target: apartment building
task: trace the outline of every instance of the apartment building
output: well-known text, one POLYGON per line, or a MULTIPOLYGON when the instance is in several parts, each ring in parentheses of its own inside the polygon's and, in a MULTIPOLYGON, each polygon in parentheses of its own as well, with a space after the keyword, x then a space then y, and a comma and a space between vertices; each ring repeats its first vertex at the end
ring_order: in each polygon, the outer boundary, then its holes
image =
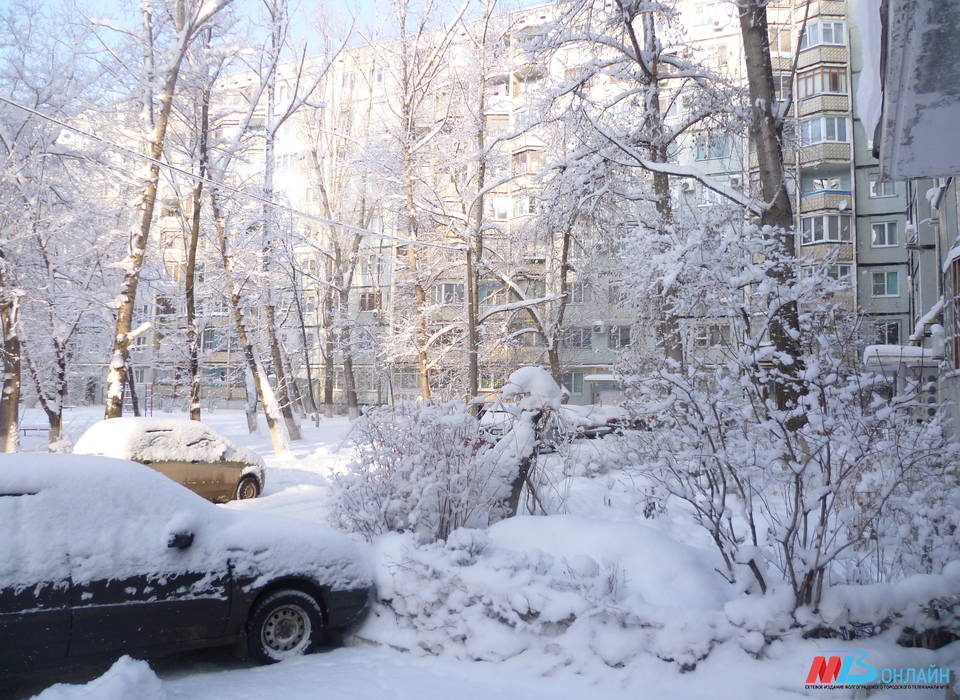
MULTIPOLYGON (((860 79, 860 30, 846 0, 775 0, 768 5, 770 47, 778 95, 784 108, 790 95, 784 134, 787 181, 796 220, 797 249, 808 265, 826 265, 829 276, 849 282, 849 305, 865 314, 864 341, 895 345, 905 341, 912 329, 910 311, 910 261, 907 230, 908 192, 906 183, 882 180, 878 161, 872 154, 872 134, 867 134, 854 102, 860 79)), ((736 82, 746 83, 738 19, 730 2, 708 1, 682 3, 685 25, 704 62, 736 82)), ((723 179, 737 189, 756 186, 756 161, 747 139, 705 132, 691 134, 679 158, 723 179)), ((690 182, 683 193, 688 206, 715 207, 717 196, 690 182)))

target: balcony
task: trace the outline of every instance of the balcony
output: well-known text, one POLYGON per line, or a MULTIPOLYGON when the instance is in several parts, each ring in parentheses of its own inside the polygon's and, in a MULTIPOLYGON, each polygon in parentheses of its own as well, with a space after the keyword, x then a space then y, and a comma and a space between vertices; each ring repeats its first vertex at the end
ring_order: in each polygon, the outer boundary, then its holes
POLYGON ((828 112, 833 113, 842 112, 847 113, 850 109, 850 103, 848 95, 832 94, 823 94, 802 99, 798 101, 799 109, 799 116, 803 117, 822 112, 828 112))
POLYGON ((850 211, 853 198, 851 190, 830 189, 832 190, 819 190, 801 194, 800 207, 800 213, 809 213, 822 210, 843 211, 850 211))
MULTIPOLYGON (((811 19, 817 16, 833 16, 846 18, 848 9, 848 3, 842 0, 809 0, 809 16, 811 19)), ((804 7, 805 3, 801 2, 798 3, 799 15, 802 18, 805 11, 804 7)))
POLYGON ((806 146, 800 148, 800 163, 802 167, 809 167, 829 163, 842 163, 849 162, 852 158, 852 151, 850 143, 825 142, 823 143, 806 146))
POLYGON ((849 51, 846 46, 836 45, 820 45, 807 49, 805 49, 800 52, 797 66, 799 70, 815 65, 822 62, 835 63, 844 63, 849 61, 849 51))

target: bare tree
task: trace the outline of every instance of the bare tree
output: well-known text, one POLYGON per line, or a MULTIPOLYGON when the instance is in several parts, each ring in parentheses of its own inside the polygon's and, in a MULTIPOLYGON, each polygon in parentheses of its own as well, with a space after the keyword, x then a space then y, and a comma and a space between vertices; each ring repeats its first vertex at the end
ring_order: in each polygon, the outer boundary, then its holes
POLYGON ((143 119, 147 137, 147 152, 152 161, 147 167, 138 207, 139 224, 131 234, 129 253, 123 264, 124 274, 116 304, 117 315, 112 355, 107 381, 105 418, 119 417, 122 413, 123 386, 126 378, 126 365, 124 361, 131 339, 132 323, 138 284, 150 234, 160 174, 160 162, 181 66, 191 43, 198 34, 231 0, 202 1, 178 0, 168 14, 173 18, 175 34, 166 52, 158 43, 159 35, 154 24, 162 17, 155 10, 155 5, 145 4, 142 8, 142 38, 145 61, 143 119), (155 111, 152 85, 155 79, 153 72, 158 64, 162 66, 156 79, 161 86, 157 100, 159 104, 155 111))

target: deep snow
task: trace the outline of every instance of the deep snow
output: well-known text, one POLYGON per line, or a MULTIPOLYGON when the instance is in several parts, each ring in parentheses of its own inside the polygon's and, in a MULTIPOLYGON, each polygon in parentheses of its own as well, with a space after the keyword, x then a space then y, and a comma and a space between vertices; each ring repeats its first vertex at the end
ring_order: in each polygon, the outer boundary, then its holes
MULTIPOLYGON (((810 640, 773 643, 759 662, 735 642, 720 645, 690 673, 651 655, 641 655, 624 668, 614 668, 593 657, 576 666, 557 664, 543 656, 522 655, 497 662, 464 660, 451 651, 437 656, 405 652, 356 640, 352 646, 267 667, 256 667, 189 654, 158 665, 157 676, 126 660, 100 680, 81 686, 56 686, 43 695, 44 700, 139 697, 182 699, 282 697, 286 700, 319 697, 381 700, 393 698, 483 700, 494 697, 516 700, 584 698, 748 698, 767 699, 818 696, 802 687, 814 655, 835 649, 869 648, 874 659, 888 664, 926 666, 934 663, 960 669, 960 642, 935 652, 894 647, 888 639, 854 643, 810 640)), ((557 498, 562 498, 570 515, 521 518, 494 526, 487 535, 500 553, 512 551, 529 560, 556 556, 575 566, 585 567, 591 561, 620 566, 628 589, 665 614, 674 606, 694 618, 699 613, 716 615, 729 598, 719 578, 710 577, 714 554, 701 534, 670 512, 656 519, 643 520, 641 503, 622 486, 632 476, 607 469, 599 440, 576 443, 570 454, 548 456, 557 498)), ((267 430, 248 436, 241 412, 218 412, 205 414, 204 420, 229 439, 262 455, 267 463, 267 490, 260 498, 220 506, 230 511, 258 511, 312 523, 327 523, 328 475, 349 459, 346 446, 350 423, 344 418, 323 419, 319 427, 304 421, 304 440, 294 443, 283 457, 272 456, 267 430)), ((99 411, 74 409, 67 414, 67 429, 74 437, 100 417, 99 411)), ((882 699, 943 698, 943 691, 886 690, 869 696, 882 699)), ((858 697, 852 691, 830 690, 819 695, 838 699, 858 697)), ((32 436, 26 448, 43 449, 42 441, 32 436)), ((40 415, 28 415, 23 424, 42 424, 40 415)), ((630 640, 605 640, 619 645, 630 640)))

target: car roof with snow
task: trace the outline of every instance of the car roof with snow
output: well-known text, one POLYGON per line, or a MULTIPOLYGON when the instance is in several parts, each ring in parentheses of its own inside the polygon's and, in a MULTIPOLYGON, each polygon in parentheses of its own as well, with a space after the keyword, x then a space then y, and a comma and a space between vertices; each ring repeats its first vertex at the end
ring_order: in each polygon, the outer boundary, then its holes
POLYGON ((0 456, 0 521, 6 530, 0 541, 0 589, 71 578, 74 582, 104 579, 121 579, 147 571, 157 574, 225 568, 228 556, 232 572, 249 578, 253 587, 284 576, 308 575, 317 584, 333 590, 352 590, 369 584, 372 572, 359 544, 332 528, 265 514, 230 510, 214 505, 145 465, 109 458, 79 455, 20 454, 0 456), (187 530, 197 536, 189 549, 182 551, 168 547, 171 535, 187 530))
POLYGON ((263 466, 263 460, 252 451, 235 445, 208 426, 197 421, 163 418, 123 417, 104 420, 94 424, 83 434, 74 447, 74 453, 110 457, 141 462, 172 461, 199 462, 235 462, 263 466))

